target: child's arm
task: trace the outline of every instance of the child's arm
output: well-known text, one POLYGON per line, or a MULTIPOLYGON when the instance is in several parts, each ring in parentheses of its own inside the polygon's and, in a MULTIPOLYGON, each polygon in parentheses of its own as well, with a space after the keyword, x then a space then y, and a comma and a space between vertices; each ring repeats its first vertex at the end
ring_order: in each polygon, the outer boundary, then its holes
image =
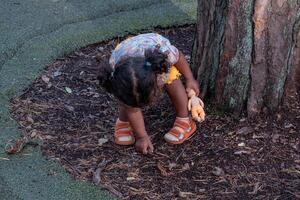
POLYGON ((148 135, 145 128, 143 116, 140 108, 134 108, 126 106, 125 108, 128 119, 135 135, 136 141, 135 145, 136 149, 144 154, 151 153, 152 153, 154 148, 148 135))
POLYGON ((199 88, 199 84, 194 78, 188 63, 183 54, 179 50, 179 57, 178 61, 175 65, 175 66, 179 71, 185 77, 186 81, 186 88, 187 90, 192 89, 196 92, 196 95, 199 95, 200 91, 199 88))

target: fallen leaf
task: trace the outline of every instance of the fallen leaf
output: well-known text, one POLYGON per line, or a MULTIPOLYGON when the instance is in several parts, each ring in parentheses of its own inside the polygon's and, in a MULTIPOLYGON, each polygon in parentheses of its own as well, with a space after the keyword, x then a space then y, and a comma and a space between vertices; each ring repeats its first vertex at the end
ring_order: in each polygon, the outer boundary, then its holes
POLYGON ((34 123, 34 121, 32 117, 31 116, 27 116, 26 118, 28 122, 33 123, 34 123))
POLYGON ((126 180, 129 181, 135 180, 135 177, 127 177, 126 180))
POLYGON ((44 138, 50 140, 54 138, 53 136, 49 135, 45 135, 44 138))
POLYGON ((224 170, 223 169, 219 167, 215 167, 213 171, 212 172, 214 175, 219 176, 224 176, 225 174, 224 170))
POLYGON ((107 140, 109 139, 104 138, 100 138, 99 140, 98 138, 98 145, 101 146, 109 141, 107 140))
POLYGON ((60 76, 62 73, 59 71, 55 71, 53 74, 54 77, 60 76))
POLYGON ((253 128, 249 127, 244 127, 240 129, 236 132, 236 133, 240 135, 247 135, 253 132, 255 130, 253 128))
POLYGON ((251 154, 251 152, 250 151, 242 150, 240 151, 238 151, 234 152, 234 155, 238 155, 247 154, 251 154))
POLYGON ((293 128, 294 126, 294 125, 290 123, 291 124, 287 124, 283 127, 287 129, 289 128, 293 128))
POLYGON ((250 195, 256 195, 260 188, 260 183, 259 182, 255 183, 255 184, 252 192, 249 192, 250 195))
POLYGON ((27 137, 22 137, 24 138, 15 139, 17 140, 12 140, 8 141, 6 145, 5 146, 5 152, 9 154, 15 154, 21 151, 24 147, 24 146, 28 144, 28 142, 29 142, 27 137))
POLYGON ((97 93, 92 96, 95 98, 97 98, 101 96, 97 93))
POLYGON ((280 134, 273 134, 272 137, 272 142, 275 143, 276 143, 279 138, 280 138, 280 134))
POLYGON ((232 132, 226 133, 230 136, 231 136, 236 133, 234 132, 236 131, 230 131, 232 132))
POLYGON ((133 187, 128 187, 129 189, 135 192, 140 192, 140 190, 133 187))
POLYGON ((278 114, 276 115, 277 121, 280 121, 282 119, 282 115, 280 114, 278 114))
POLYGON ((243 118, 238 121, 242 122, 245 122, 246 120, 246 118, 243 118))
POLYGON ((223 130, 221 129, 225 126, 223 125, 217 125, 215 128, 216 131, 223 130))
POLYGON ((179 195, 179 197, 184 198, 188 198, 190 196, 196 195, 194 193, 188 192, 181 192, 180 190, 179 195))
POLYGON ((0 157, 0 161, 1 160, 9 161, 10 159, 4 157, 0 157))
POLYGON ((159 163, 157 163, 157 167, 159 170, 161 174, 161 175, 167 177, 165 176, 169 176, 169 174, 163 166, 159 163))
POLYGON ((261 139, 265 138, 263 135, 259 136, 260 135, 255 135, 255 134, 251 137, 254 139, 261 139))
POLYGON ((189 163, 185 163, 183 167, 182 168, 183 171, 190 170, 190 166, 189 163))
POLYGON ((101 181, 101 173, 102 169, 100 168, 99 168, 94 172, 93 177, 93 182, 97 185, 99 185, 101 181))
POLYGON ((140 177, 139 173, 139 169, 134 169, 136 170, 127 173, 127 177, 131 177, 135 179, 139 178, 140 177))
POLYGON ((199 189, 198 192, 203 193, 207 190, 205 189, 199 189))
POLYGON ((43 82, 47 83, 48 84, 50 80, 50 78, 45 75, 42 75, 41 80, 42 78, 43 82))
POLYGON ((72 89, 68 87, 65 87, 66 92, 70 94, 72 93, 72 89))
POLYGON ((178 165, 175 163, 169 163, 168 167, 169 169, 170 170, 171 170, 178 165))
POLYGON ((31 134, 30 135, 31 138, 34 138, 37 134, 36 130, 32 130, 31 134))
POLYGON ((289 134, 297 133, 297 131, 293 129, 290 129, 289 132, 289 134))
POLYGON ((47 86, 48 89, 52 87, 52 84, 50 83, 48 83, 47 86))
POLYGON ((75 110, 73 106, 65 105, 66 109, 71 112, 73 112, 75 110))
POLYGON ((104 47, 98 47, 97 50, 101 52, 104 50, 104 47))
POLYGON ((238 144, 238 147, 245 147, 245 143, 243 142, 242 142, 238 144))

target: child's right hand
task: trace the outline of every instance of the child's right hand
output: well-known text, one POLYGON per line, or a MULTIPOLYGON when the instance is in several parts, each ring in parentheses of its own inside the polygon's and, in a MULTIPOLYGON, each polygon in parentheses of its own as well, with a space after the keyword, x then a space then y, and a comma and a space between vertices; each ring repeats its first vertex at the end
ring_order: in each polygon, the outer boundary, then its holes
POLYGON ((136 138, 135 147, 137 151, 142 153, 146 155, 146 154, 151 153, 149 154, 153 153, 154 148, 151 141, 149 136, 142 136, 144 137, 136 138))

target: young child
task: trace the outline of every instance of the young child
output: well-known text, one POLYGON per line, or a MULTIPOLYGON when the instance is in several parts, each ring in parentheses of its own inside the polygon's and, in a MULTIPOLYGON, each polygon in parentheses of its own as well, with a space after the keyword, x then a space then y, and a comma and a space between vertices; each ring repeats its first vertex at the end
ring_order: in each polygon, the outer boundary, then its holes
POLYGON ((145 128, 141 107, 146 105, 153 101, 162 87, 165 86, 167 92, 170 97, 176 112, 176 119, 172 129, 164 135, 164 139, 171 144, 180 144, 189 139, 196 130, 196 125, 194 121, 189 118, 188 109, 188 102, 187 91, 193 89, 199 96, 199 87, 198 83, 194 78, 187 62, 183 54, 175 47, 170 44, 169 40, 158 34, 154 33, 142 34, 127 39, 119 44, 112 53, 107 67, 102 68, 102 72, 99 77, 100 85, 115 96, 119 101, 119 116, 116 122, 114 135, 115 143, 121 145, 131 145, 135 144, 136 150, 145 154, 152 153, 154 148, 145 128), (182 74, 186 81, 186 88, 179 78, 182 74))

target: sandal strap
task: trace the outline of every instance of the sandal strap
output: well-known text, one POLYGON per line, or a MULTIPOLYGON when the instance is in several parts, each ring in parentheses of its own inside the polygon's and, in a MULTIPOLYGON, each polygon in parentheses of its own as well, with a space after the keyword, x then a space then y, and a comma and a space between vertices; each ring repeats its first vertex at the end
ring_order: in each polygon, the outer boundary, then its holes
POLYGON ((178 138, 179 138, 180 135, 185 133, 183 131, 183 133, 174 127, 168 132, 171 134, 178 138))
POLYGON ((173 128, 168 132, 178 138, 181 136, 179 135, 185 134, 186 134, 186 133, 191 126, 190 121, 188 121, 188 122, 184 120, 176 119, 174 123, 173 128))
POLYGON ((191 124, 190 126, 190 121, 187 122, 182 120, 176 119, 174 125, 175 128, 176 126, 184 130, 188 129, 189 127, 190 129, 191 124))
POLYGON ((130 130, 119 130, 115 132, 115 136, 117 137, 124 136, 130 136, 128 135, 132 136, 133 134, 134 133, 130 130))
POLYGON ((114 138, 115 143, 119 145, 132 145, 135 143, 135 139, 134 134, 129 122, 120 121, 119 119, 118 119, 115 125, 114 138))
POLYGON ((115 136, 120 137, 120 136, 124 136, 133 135, 133 133, 129 122, 123 122, 117 121, 115 127, 115 136))
POLYGON ((115 128, 116 126, 116 130, 129 128, 130 129, 131 128, 129 123, 124 123, 120 122, 122 123, 118 122, 117 121, 115 128))

